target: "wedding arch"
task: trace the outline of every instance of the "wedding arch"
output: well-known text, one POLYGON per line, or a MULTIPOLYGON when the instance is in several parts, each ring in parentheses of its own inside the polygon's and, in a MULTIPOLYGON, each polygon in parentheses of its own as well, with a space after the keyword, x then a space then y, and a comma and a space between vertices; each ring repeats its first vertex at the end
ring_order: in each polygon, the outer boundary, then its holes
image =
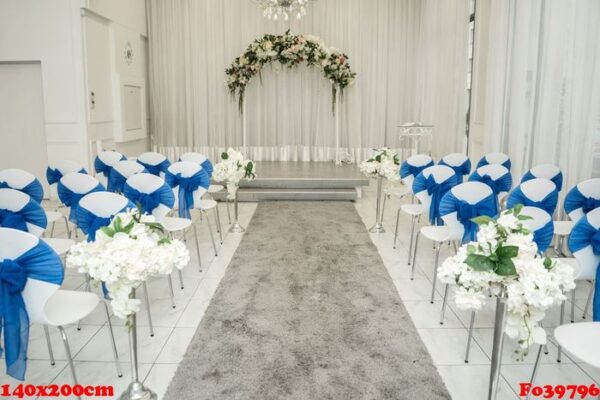
POLYGON ((261 75, 261 70, 265 65, 277 62, 291 69, 301 63, 318 68, 326 79, 330 81, 332 89, 332 111, 335 118, 336 150, 336 164, 340 164, 339 153, 339 119, 338 104, 344 89, 353 83, 356 73, 352 71, 348 62, 348 56, 339 50, 325 45, 320 38, 313 35, 294 35, 288 30, 282 35, 267 34, 253 41, 241 55, 226 69, 227 85, 231 94, 238 97, 239 108, 242 115, 242 148, 246 143, 246 125, 244 97, 247 84, 256 75, 261 75))

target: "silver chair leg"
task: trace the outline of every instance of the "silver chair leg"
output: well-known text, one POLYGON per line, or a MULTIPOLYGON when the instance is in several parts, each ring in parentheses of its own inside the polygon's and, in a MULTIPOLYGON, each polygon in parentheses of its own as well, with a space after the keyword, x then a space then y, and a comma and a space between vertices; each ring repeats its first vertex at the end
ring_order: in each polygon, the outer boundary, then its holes
POLYGON ((444 323, 445 312, 447 303, 447 299, 449 290, 449 286, 447 283, 445 286, 443 301, 440 320, 440 325, 443 325, 444 323))
POLYGON ((55 222, 56 221, 52 222, 50 233, 50 237, 53 237, 54 233, 55 226, 55 222))
POLYGON ((213 247, 215 253, 215 257, 218 256, 218 253, 216 245, 212 228, 210 221, 210 219, 207 214, 206 218, 207 224, 211 239, 213 247))
POLYGON ((220 244, 223 244, 223 239, 221 226, 219 213, 218 209, 218 205, 216 208, 215 206, 215 220, 220 239, 220 244))
POLYGON ((179 280, 180 282, 180 287, 182 291, 184 288, 183 278, 182 271, 179 269, 177 269, 178 273, 179 280))
POLYGON ((387 197, 388 197, 384 192, 383 199, 381 214, 381 220, 383 223, 385 209, 387 197))
POLYGON ((430 303, 432 304, 434 303, 435 291, 437 277, 437 273, 439 258, 439 256, 442 245, 441 243, 438 243, 435 255, 434 266, 434 270, 432 286, 432 291, 430 303))
POLYGON ((225 201, 229 225, 231 225, 232 221, 231 220, 231 215, 229 202, 226 197, 225 201))
POLYGON ((68 220, 69 219, 65 216, 62 218, 64 218, 65 224, 67 235, 68 238, 71 239, 71 231, 69 227, 68 220))
POLYGON ((197 233, 197 229, 195 224, 192 224, 192 226, 195 238, 196 248, 197 255, 198 259, 199 267, 199 271, 202 272, 202 265, 200 253, 198 237, 197 233))
POLYGON ((571 323, 574 323, 575 321, 575 311, 576 289, 575 287, 572 291, 571 306, 571 320, 570 318, 571 323))
POLYGON ((64 344, 65 350, 70 368, 73 380, 73 384, 77 386, 78 382, 74 366, 73 359, 71 353, 70 348, 66 334, 63 327, 61 326, 57 326, 64 344))
POLYGON ((107 303, 106 301, 102 300, 105 310, 107 322, 107 328, 108 326, 110 336, 114 362, 116 367, 118 377, 120 378, 124 375, 122 372, 115 340, 113 328, 107 303))
MULTIPOLYGON (((84 291, 89 292, 91 291, 91 279, 89 275, 87 273, 85 276, 86 282, 84 291)), ((81 320, 79 320, 77 326, 77 331, 81 331, 81 320)))
POLYGON ((48 351, 50 360, 50 364, 53 366, 55 365, 55 361, 51 342, 49 332, 48 326, 47 325, 43 325, 44 332, 47 344, 48 351))
POLYGON ((174 292, 173 287, 171 274, 168 274, 167 277, 168 285, 169 287, 170 297, 172 308, 176 308, 176 306, 174 298, 174 292))
POLYGON ((419 239, 420 235, 420 231, 418 231, 416 235, 415 243, 415 247, 413 253, 412 263, 411 270, 411 280, 414 280, 415 266, 416 258, 418 247, 419 239))
MULTIPOLYGON (((408 265, 411 265, 411 255, 412 247, 413 243, 414 233, 416 218, 415 216, 412 216, 411 229, 409 245, 408 258, 408 265)), ((414 262, 414 257, 413 259, 413 264, 414 262)), ((417 235, 418 237, 418 232, 417 235)))
POLYGON ((468 335, 467 345, 465 355, 465 363, 469 363, 469 357, 471 344, 473 336, 473 332, 475 316, 475 311, 472 311, 471 314, 468 335))
POLYGON ((145 304, 146 310, 148 317, 150 332, 150 336, 154 338, 154 333, 152 319, 151 315, 150 304, 148 296, 148 291, 146 282, 145 281, 142 285, 145 304))
MULTIPOLYGON (((397 240, 399 223, 400 209, 399 207, 396 214, 396 220, 394 237, 393 248, 396 249, 397 240)), ((410 259, 410 255, 409 253, 409 257, 410 259)), ((410 260, 409 261, 410 263, 410 260)))
MULTIPOLYGON (((564 324, 565 308, 566 304, 566 300, 564 300, 561 304, 559 326, 564 324)), ((559 343, 558 347, 557 358, 557 362, 559 363, 561 362, 562 354, 562 347, 559 343)))
POLYGON ((592 284, 586 302, 583 312, 583 317, 581 318, 585 319, 589 309, 592 299, 594 294, 595 286, 596 285, 592 284))
MULTIPOLYGON (((534 366, 534 367, 530 381, 532 388, 535 381, 538 371, 539 365, 541 358, 543 347, 544 346, 540 345, 534 366)), ((531 394, 531 390, 530 390, 525 399, 525 400, 529 400, 531 394)))

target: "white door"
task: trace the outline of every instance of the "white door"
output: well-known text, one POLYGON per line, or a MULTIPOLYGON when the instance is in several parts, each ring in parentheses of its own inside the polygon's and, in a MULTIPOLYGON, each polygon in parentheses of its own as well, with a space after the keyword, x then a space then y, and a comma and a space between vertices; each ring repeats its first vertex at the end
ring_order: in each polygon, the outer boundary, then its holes
POLYGON ((14 63, 0 63, 0 169, 11 168, 19 168, 27 170, 36 176, 45 186, 45 192, 48 193, 45 172, 48 160, 47 153, 47 145, 44 127, 45 123, 44 112, 41 66, 40 62, 14 63))

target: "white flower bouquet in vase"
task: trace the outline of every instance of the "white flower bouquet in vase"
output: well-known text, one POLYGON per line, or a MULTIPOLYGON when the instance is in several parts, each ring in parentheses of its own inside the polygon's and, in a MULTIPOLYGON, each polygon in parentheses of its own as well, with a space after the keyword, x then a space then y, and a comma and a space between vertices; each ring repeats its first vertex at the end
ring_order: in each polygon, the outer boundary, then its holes
POLYGON ((174 268, 182 269, 189 263, 190 257, 186 246, 179 240, 170 238, 153 216, 141 214, 141 210, 131 209, 116 215, 108 226, 99 229, 93 242, 81 242, 72 247, 66 258, 66 267, 75 268, 80 272, 87 274, 93 279, 103 283, 103 290, 116 316, 123 319, 127 318, 130 336, 131 359, 133 374, 132 382, 121 398, 147 398, 138 396, 143 395, 154 399, 156 395, 142 385, 137 374, 137 340, 136 313, 139 309, 140 301, 135 298, 136 288, 153 276, 166 275, 170 274, 174 268))
POLYGON ((241 152, 230 148, 221 154, 221 161, 214 166, 213 177, 216 181, 225 183, 228 191, 228 199, 234 199, 235 220, 228 231, 235 233, 243 233, 245 230, 238 221, 238 197, 237 193, 239 188, 239 183, 242 179, 249 180, 255 179, 256 175, 256 164, 251 160, 246 160, 241 152))
POLYGON ((359 170, 365 175, 370 178, 378 178, 377 189, 376 220, 375 224, 370 230, 371 233, 381 233, 385 232, 382 222, 384 208, 381 204, 382 198, 382 187, 385 179, 386 186, 390 185, 400 180, 399 170, 400 168, 400 162, 398 154, 392 150, 386 147, 378 149, 373 149, 374 153, 372 157, 367 160, 360 163, 359 170))
POLYGON ((546 344, 546 333, 541 324, 547 310, 554 305, 561 304, 566 298, 565 293, 573 289, 575 285, 572 267, 559 261, 539 254, 532 232, 525 228, 522 222, 531 218, 520 214, 522 206, 518 205, 513 208, 502 212, 496 220, 483 215, 472 220, 479 225, 477 240, 460 247, 456 255, 446 259, 438 269, 438 277, 441 282, 451 285, 454 289, 456 306, 460 309, 481 310, 489 292, 496 296, 496 315, 492 359, 492 372, 490 376, 490 395, 495 395, 497 378, 501 361, 502 337, 504 333, 518 344, 514 352, 517 359, 522 360, 528 353, 529 349, 534 343, 546 344))

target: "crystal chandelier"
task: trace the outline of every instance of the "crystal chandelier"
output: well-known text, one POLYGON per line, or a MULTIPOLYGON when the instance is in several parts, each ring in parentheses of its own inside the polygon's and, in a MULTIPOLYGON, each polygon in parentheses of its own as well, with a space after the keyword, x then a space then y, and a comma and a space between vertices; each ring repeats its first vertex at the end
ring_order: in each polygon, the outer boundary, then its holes
POLYGON ((309 2, 315 0, 254 0, 263 10, 263 16, 271 20, 276 20, 282 19, 286 21, 292 16, 295 16, 298 20, 306 15, 306 7, 309 2))

